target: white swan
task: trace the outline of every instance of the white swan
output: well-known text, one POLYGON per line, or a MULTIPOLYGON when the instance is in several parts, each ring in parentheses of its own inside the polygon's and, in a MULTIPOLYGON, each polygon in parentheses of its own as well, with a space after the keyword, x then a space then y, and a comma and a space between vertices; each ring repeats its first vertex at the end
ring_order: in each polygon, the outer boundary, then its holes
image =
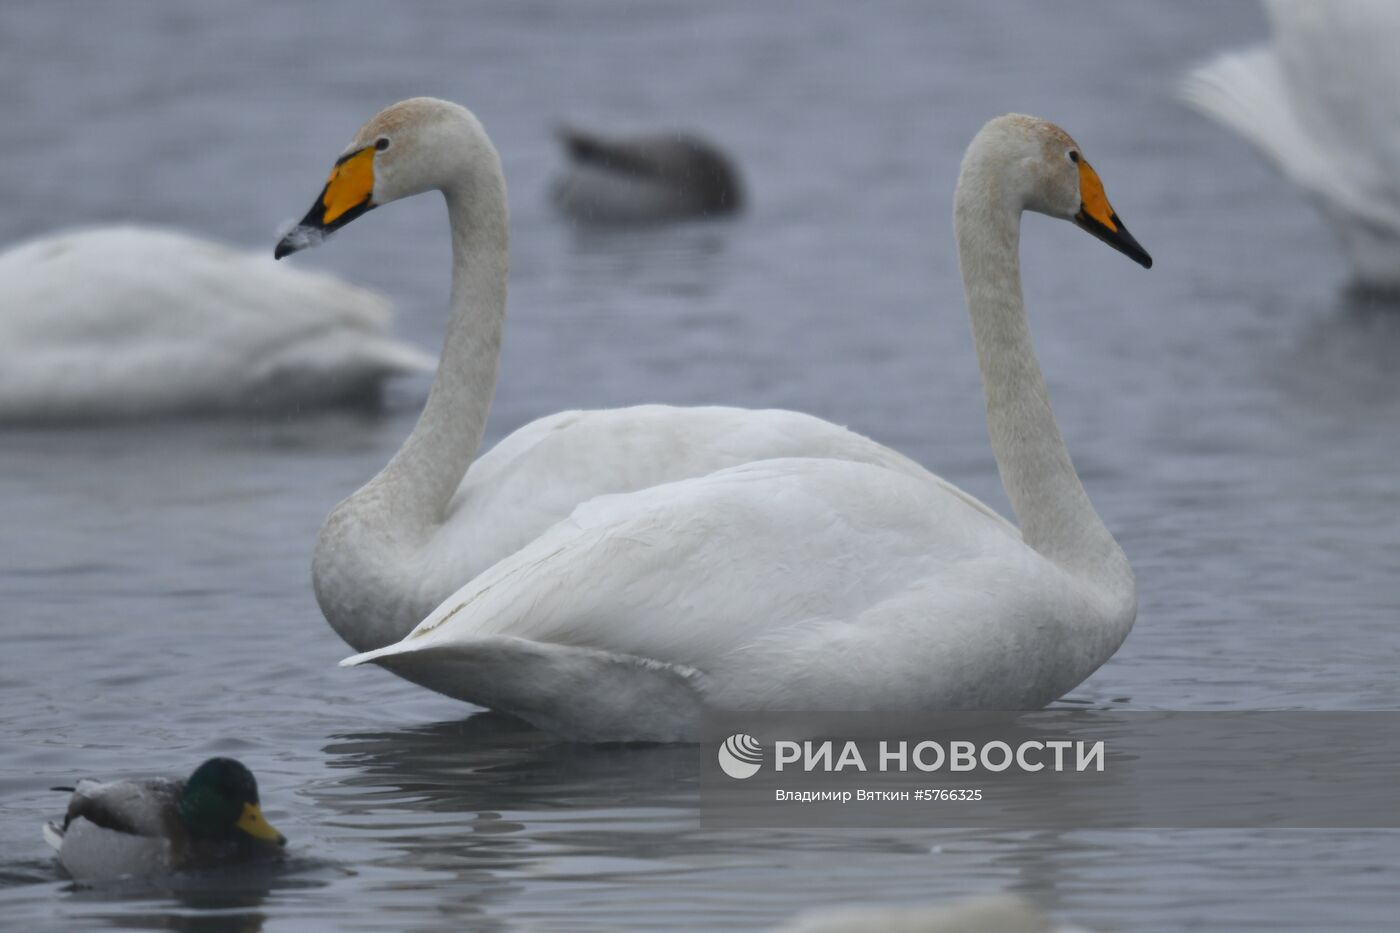
POLYGON ((1114 653, 1136 618, 1135 586, 1128 561, 1092 507, 1066 452, 1031 343, 1021 296, 1018 253, 1020 214, 1027 209, 1073 221, 1147 267, 1152 261, 1117 219, 1095 174, 1067 133, 1039 119, 1011 114, 990 121, 968 146, 955 198, 955 230, 985 393, 992 447, 1021 532, 951 486, 868 463, 806 458, 757 462, 628 494, 597 497, 460 589, 399 643, 349 658, 346 666, 372 661, 438 692, 522 717, 538 726, 580 740, 693 740, 702 708, 885 710, 1039 707, 1072 689, 1114 653))
POLYGON ((627 492, 773 456, 812 456, 860 460, 937 482, 920 465, 866 438, 814 417, 785 411, 649 406, 597 411, 567 411, 535 421, 514 432, 476 462, 496 380, 508 280, 509 238, 505 183, 497 154, 478 120, 460 105, 421 97, 393 105, 369 120, 346 150, 307 216, 276 247, 279 258, 311 244, 376 206, 436 188, 446 199, 453 240, 452 311, 437 376, 418 425, 385 469, 331 513, 317 541, 312 575, 320 608, 332 627, 358 651, 381 647, 401 639, 437 605, 478 574, 530 543, 578 504, 604 493, 627 492))
POLYGON ((863 905, 811 908, 790 919, 772 933, 866 933, 875 929, 886 933, 1089 933, 1082 928, 1055 924, 1049 916, 1021 896, 1006 894, 989 894, 963 898, 946 904, 877 906, 863 905))
POLYGON ((1339 238, 1357 281, 1364 286, 1390 290, 1400 288, 1400 58, 1394 51, 1400 32, 1400 5, 1391 0, 1264 0, 1273 31, 1273 44, 1225 54, 1192 72, 1181 85, 1185 100, 1247 139, 1318 204, 1339 238))
POLYGON ((172 231, 122 226, 59 234, 24 243, 0 255, 0 421, 78 420, 219 411, 279 410, 360 400, 370 396, 386 376, 432 368, 432 358, 385 335, 391 310, 382 297, 327 276, 277 267, 269 260, 172 231))
POLYGON ((558 208, 575 219, 600 223, 640 223, 688 217, 715 217, 740 211, 745 198, 738 168, 720 149, 696 136, 683 133, 661 133, 627 136, 609 136, 566 126, 557 133, 573 165, 555 185, 553 195, 558 208))

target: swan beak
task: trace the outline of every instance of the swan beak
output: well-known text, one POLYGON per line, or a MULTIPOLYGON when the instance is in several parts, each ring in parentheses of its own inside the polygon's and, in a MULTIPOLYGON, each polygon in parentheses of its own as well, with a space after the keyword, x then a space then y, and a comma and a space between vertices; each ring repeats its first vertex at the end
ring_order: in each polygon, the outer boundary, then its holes
POLYGON ((1152 258, 1128 231, 1119 219, 1108 200, 1099 177, 1086 160, 1080 158, 1079 165, 1081 192, 1081 206, 1074 218, 1076 225, 1126 255, 1146 268, 1152 268, 1152 258))
POLYGON ((337 161, 322 192, 303 219, 279 241, 275 249, 274 258, 279 259, 305 248, 319 244, 326 236, 377 206, 373 200, 374 178, 374 147, 366 147, 345 155, 337 161))
POLYGON ((269 823, 263 815, 258 804, 244 802, 242 813, 236 824, 237 828, 260 841, 274 843, 279 846, 286 846, 286 838, 269 823))

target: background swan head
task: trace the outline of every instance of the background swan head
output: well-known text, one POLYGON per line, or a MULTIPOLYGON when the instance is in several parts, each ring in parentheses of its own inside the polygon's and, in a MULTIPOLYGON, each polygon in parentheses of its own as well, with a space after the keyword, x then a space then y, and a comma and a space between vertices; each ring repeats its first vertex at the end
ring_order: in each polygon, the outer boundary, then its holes
POLYGON ((377 206, 432 190, 459 191, 468 198, 475 183, 502 185, 499 158, 482 125, 469 110, 451 102, 425 97, 405 100, 387 107, 368 121, 338 158, 320 195, 302 220, 279 241, 274 254, 278 259, 304 248, 318 244, 327 236, 377 206))
POLYGON ((1008 114, 991 119, 971 141, 962 164, 958 198, 960 210, 968 196, 1018 213, 1027 210, 1070 221, 1149 269, 1153 260, 1123 225, 1107 198, 1101 181, 1073 138, 1057 125, 1035 117, 1019 114, 1008 114))

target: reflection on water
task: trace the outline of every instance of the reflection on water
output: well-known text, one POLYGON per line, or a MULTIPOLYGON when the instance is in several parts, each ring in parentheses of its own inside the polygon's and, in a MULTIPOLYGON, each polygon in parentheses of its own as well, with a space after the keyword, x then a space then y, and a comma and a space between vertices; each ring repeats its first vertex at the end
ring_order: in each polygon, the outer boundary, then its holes
POLYGON ((1400 380, 1396 376, 1400 352, 1400 294, 1371 292, 1353 288, 1341 292, 1335 306, 1309 309, 1309 320, 1298 337, 1292 356, 1283 368, 1283 381, 1299 400, 1343 419, 1393 417, 1400 412, 1400 380))
POLYGON ((282 862, 261 866, 242 866, 217 872, 180 874, 156 880, 122 881, 90 886, 72 884, 65 890, 75 910, 118 929, 142 929, 228 933, 256 933, 263 929, 268 916, 263 906, 273 897, 295 898, 327 886, 333 878, 344 874, 343 869, 320 860, 294 856, 282 862))

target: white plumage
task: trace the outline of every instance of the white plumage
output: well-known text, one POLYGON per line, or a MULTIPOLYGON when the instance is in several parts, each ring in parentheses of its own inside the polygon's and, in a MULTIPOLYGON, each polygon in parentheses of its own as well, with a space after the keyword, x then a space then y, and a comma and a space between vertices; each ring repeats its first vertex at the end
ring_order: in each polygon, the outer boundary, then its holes
POLYGON ((1394 52, 1400 40, 1400 5, 1390 0, 1264 0, 1273 31, 1271 44, 1225 54, 1190 73, 1182 83, 1185 100, 1247 139, 1318 204, 1339 237, 1357 282, 1378 289, 1400 289, 1400 59, 1394 52))
POLYGON ((166 415, 218 411, 279 410, 357 400, 371 395, 387 375, 432 369, 432 358, 386 335, 391 309, 382 297, 327 276, 278 267, 273 261, 172 231, 122 226, 62 233, 23 243, 0 255, 0 421, 37 421, 166 415))
POLYGON ((1051 701, 1083 680, 1115 651, 1133 623, 1136 601, 1132 571, 1083 491, 1054 422, 1021 305, 1017 252, 1021 211, 1028 208, 1074 221, 1145 264, 1151 263, 1109 207, 1097 178, 1064 131, 1031 117, 1007 116, 990 122, 969 147, 958 189, 955 220, 974 333, 983 373, 993 448, 1026 537, 979 502, 929 474, 885 464, 809 456, 748 463, 634 492, 597 497, 459 589, 399 643, 352 657, 343 664, 376 663, 438 692, 517 715, 551 731, 579 740, 683 740, 695 738, 702 709, 897 710, 1036 707, 1051 701))

